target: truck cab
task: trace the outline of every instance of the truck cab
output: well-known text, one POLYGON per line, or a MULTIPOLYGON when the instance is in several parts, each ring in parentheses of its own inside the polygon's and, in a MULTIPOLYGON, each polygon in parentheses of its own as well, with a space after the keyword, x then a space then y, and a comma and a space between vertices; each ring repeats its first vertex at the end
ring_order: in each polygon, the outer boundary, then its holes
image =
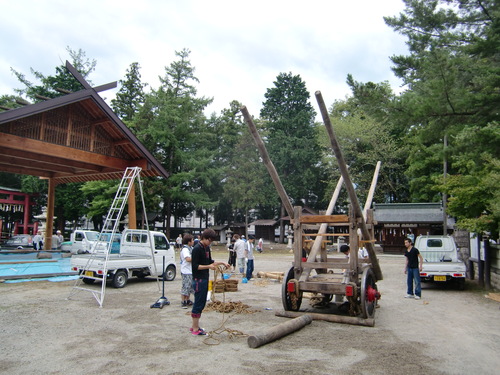
POLYGON ((87 230, 76 230, 70 234, 70 239, 71 243, 69 249, 72 254, 80 254, 87 253, 91 252, 94 244, 98 239, 99 233, 95 231, 87 230))

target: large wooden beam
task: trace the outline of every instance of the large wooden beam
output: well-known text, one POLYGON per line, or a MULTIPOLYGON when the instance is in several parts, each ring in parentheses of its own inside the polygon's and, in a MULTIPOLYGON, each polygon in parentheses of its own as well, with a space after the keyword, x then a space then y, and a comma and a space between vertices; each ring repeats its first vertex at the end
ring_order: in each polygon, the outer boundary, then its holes
MULTIPOLYGON (((354 212, 353 213, 356 218, 359 222, 362 235, 365 240, 369 240, 371 238, 370 233, 366 225, 361 207, 358 200, 352 181, 348 172, 348 168, 339 144, 335 135, 328 111, 323 99, 320 91, 317 91, 315 94, 326 129, 330 139, 331 145, 337 160, 349 197, 354 212)), ((382 272, 376 255, 373 243, 367 241, 366 246, 375 275, 378 280, 382 280, 383 278, 382 272)))
POLYGON ((356 325, 373 327, 375 322, 374 318, 369 318, 365 319, 357 317, 345 316, 330 314, 315 313, 303 312, 305 313, 280 310, 275 312, 276 316, 282 317, 295 318, 306 315, 310 316, 314 320, 320 320, 332 322, 336 323, 356 325))

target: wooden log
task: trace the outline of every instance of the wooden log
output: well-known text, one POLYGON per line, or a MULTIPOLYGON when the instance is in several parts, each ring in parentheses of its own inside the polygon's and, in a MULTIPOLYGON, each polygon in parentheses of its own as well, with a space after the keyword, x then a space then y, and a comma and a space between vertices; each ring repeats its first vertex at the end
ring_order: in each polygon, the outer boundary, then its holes
POLYGON ((281 317, 296 318, 302 316, 309 315, 314 320, 320 320, 332 322, 336 323, 356 325, 366 326, 373 327, 375 322, 373 318, 369 318, 365 319, 356 317, 335 315, 333 314, 311 313, 307 312, 307 313, 296 312, 280 310, 275 311, 275 315, 281 317))
POLYGON ((308 314, 302 315, 296 318, 278 325, 269 329, 265 332, 257 335, 249 336, 248 340, 248 344, 250 348, 256 348, 276 340, 280 338, 296 331, 302 328, 306 325, 312 323, 312 319, 308 314))
MULTIPOLYGON (((349 199, 354 211, 354 215, 358 219, 363 239, 370 239, 371 236, 364 219, 362 210, 359 203, 352 181, 348 172, 347 164, 344 158, 339 144, 335 135, 328 111, 320 91, 316 91, 315 95, 317 100, 318 104, 330 141, 333 150, 337 160, 341 174, 344 180, 344 184, 348 193, 349 199)), ((375 249, 373 243, 369 242, 365 244, 372 264, 376 279, 381 281, 383 278, 382 272, 376 256, 375 249)))
POLYGON ((280 280, 284 278, 284 272, 266 272, 260 271, 257 273, 257 277, 260 278, 265 278, 276 279, 280 280))

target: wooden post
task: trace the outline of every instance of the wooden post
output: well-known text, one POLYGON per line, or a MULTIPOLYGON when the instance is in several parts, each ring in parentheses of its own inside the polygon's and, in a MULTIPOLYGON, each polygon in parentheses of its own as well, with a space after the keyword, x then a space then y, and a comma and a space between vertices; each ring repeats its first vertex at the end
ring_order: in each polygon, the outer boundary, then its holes
POLYGON ((256 335, 248 337, 248 344, 250 348, 256 348, 276 340, 280 338, 296 331, 302 328, 306 325, 312 322, 311 316, 307 315, 302 315, 294 319, 280 324, 272 328, 261 334, 256 335))
MULTIPOLYGON (((326 106, 324 102, 320 91, 315 93, 322 117, 330 139, 332 148, 336 157, 349 197, 352 207, 353 205, 354 216, 359 219, 359 222, 362 235, 365 240, 370 240, 370 233, 366 225, 360 205, 352 182, 349 175, 347 165, 345 161, 339 144, 336 138, 326 106)), ((366 246, 375 275, 378 280, 382 280, 383 278, 382 272, 375 253, 374 244, 367 241, 366 246)))
POLYGON ((249 128, 251 134, 258 148, 259 152, 268 171, 272 179, 277 191, 286 210, 291 219, 293 219, 293 208, 291 204, 287 194, 282 184, 278 174, 269 156, 266 148, 249 113, 246 106, 242 106, 241 111, 249 128))
POLYGON ((136 202, 135 185, 132 181, 132 184, 128 198, 128 228, 131 229, 137 229, 136 202))
MULTIPOLYGON (((332 314, 312 313, 306 313, 308 315, 314 320, 320 320, 332 322, 336 323, 357 325, 373 327, 375 322, 374 318, 369 318, 365 319, 357 317, 345 316, 336 315, 332 314)), ((292 318, 296 318, 303 315, 304 313, 289 311, 279 310, 275 312, 276 316, 292 318)))
POLYGON ((55 188, 56 184, 53 178, 48 178, 48 188, 47 211, 47 216, 45 237, 44 246, 44 250, 51 250, 52 248, 53 223, 54 219, 54 212, 55 192, 55 188))

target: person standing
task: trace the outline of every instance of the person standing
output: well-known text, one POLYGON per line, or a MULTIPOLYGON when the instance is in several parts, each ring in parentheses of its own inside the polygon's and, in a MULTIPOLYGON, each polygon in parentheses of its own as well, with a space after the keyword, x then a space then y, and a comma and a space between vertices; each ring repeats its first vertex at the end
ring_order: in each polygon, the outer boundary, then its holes
POLYGON ((233 239, 232 238, 228 247, 229 255, 228 263, 232 268, 231 267, 231 272, 234 272, 236 268, 236 253, 234 249, 235 240, 233 239))
POLYGON ((57 230, 56 232, 56 236, 55 237, 57 240, 56 244, 52 244, 53 248, 54 246, 58 249, 59 249, 64 241, 64 239, 61 230, 57 230))
POLYGON ((421 288, 420 271, 422 270, 423 262, 423 258, 420 253, 418 249, 414 247, 411 238, 406 238, 404 242, 406 249, 405 253, 406 261, 404 273, 407 274, 407 293, 405 298, 413 298, 417 299, 417 300, 421 298, 421 288))
POLYGON ((257 251, 260 253, 264 252, 263 251, 263 238, 260 238, 257 245, 257 251))
POLYGON ((239 269, 240 274, 244 275, 245 267, 245 256, 246 242, 242 239, 240 237, 237 233, 233 237, 234 241, 235 239, 234 249, 236 253, 237 260, 237 264, 239 269))
POLYGON ((183 246, 180 254, 181 266, 181 275, 182 279, 181 294, 181 307, 185 309, 194 304, 190 299, 191 293, 194 293, 193 287, 192 266, 192 247, 194 243, 194 237, 190 234, 185 234, 183 237, 183 246))
POLYGON ((180 233, 176 239, 176 249, 180 249, 183 245, 183 238, 181 234, 180 233))
POLYGON ((39 229, 36 234, 33 238, 33 244, 34 250, 38 250, 39 251, 43 250, 43 238, 42 233, 39 229))
POLYGON ((193 335, 207 335, 204 329, 200 328, 199 323, 202 312, 205 307, 207 299, 209 278, 209 270, 215 270, 217 266, 221 265, 229 269, 229 265, 223 262, 215 262, 212 258, 210 245, 216 238, 216 234, 214 230, 210 229, 205 229, 202 234, 199 242, 193 247, 191 260, 192 264, 193 285, 195 300, 192 309, 191 315, 192 319, 192 326, 190 330, 193 335))
POLYGON ((246 245, 245 257, 247 258, 247 264, 246 277, 249 281, 252 277, 253 272, 254 268, 254 244, 255 238, 253 235, 249 235, 246 245))

